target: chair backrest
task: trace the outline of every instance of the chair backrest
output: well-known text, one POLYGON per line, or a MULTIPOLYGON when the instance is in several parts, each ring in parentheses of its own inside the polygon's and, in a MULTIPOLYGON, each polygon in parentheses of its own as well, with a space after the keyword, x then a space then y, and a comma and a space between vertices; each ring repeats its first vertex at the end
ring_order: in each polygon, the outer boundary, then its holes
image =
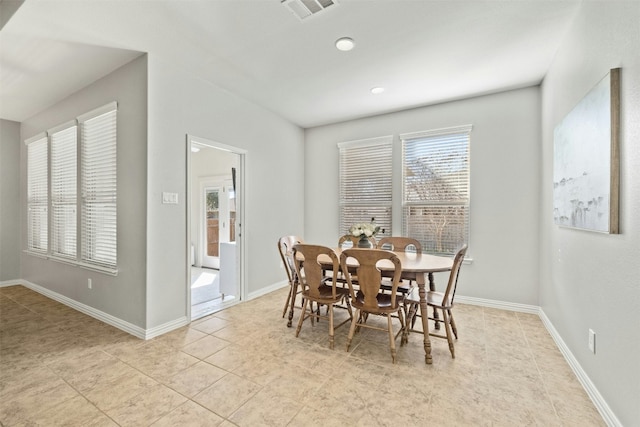
POLYGON ((443 301, 446 301, 448 297, 452 305, 455 295, 460 269, 465 257, 467 249, 467 244, 464 244, 458 251, 455 255, 448 283, 445 292, 443 301))
POLYGON ((293 256, 293 245, 304 242, 300 237, 294 235, 282 236, 278 241, 278 250, 285 268, 288 278, 290 284, 292 285, 296 279, 296 275, 295 264, 293 256))
POLYGON ((420 242, 414 238, 406 237, 390 236, 392 237, 385 237, 381 238, 377 245, 377 249, 384 249, 392 251, 403 252, 411 252, 422 253, 422 247, 420 242))
POLYGON ((345 275, 351 294, 352 300, 356 300, 356 295, 352 276, 357 277, 357 283, 359 291, 364 297, 364 309, 374 311, 379 308, 378 299, 378 294, 380 293, 382 276, 381 267, 388 273, 393 267, 393 272, 391 296, 391 302, 392 306, 396 306, 396 295, 402 271, 401 260, 393 253, 388 251, 377 249, 363 249, 353 248, 342 251, 340 259, 340 263, 341 269, 345 275), (349 258, 353 258, 357 263, 356 267, 349 267, 349 258), (380 266, 381 262, 387 265, 380 266))
POLYGON ((297 275, 300 279, 300 283, 302 286, 302 290, 308 292, 310 297, 320 298, 320 287, 326 284, 327 281, 324 275, 324 270, 328 267, 322 265, 318 260, 321 256, 332 261, 332 296, 336 298, 336 280, 339 267, 339 261, 337 255, 331 248, 323 246, 299 243, 293 246, 293 257, 297 262, 294 263, 297 275))
MULTIPOLYGON (((357 248, 361 237, 354 236, 350 234, 345 235, 341 236, 338 242, 338 247, 342 248, 344 244, 346 248, 357 248), (350 244, 347 242, 351 242, 350 244)), ((377 244, 375 237, 371 236, 366 239, 372 244, 371 248, 376 248, 377 244)))

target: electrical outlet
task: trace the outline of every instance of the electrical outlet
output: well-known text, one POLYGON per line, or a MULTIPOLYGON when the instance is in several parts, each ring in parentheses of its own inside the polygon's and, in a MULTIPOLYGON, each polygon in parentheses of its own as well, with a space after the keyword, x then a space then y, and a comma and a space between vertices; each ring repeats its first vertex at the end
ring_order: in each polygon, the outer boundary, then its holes
POLYGON ((88 289, 92 289, 92 279, 90 278, 88 278, 88 289))
POLYGON ((595 354, 595 341, 596 337, 595 332, 591 329, 589 329, 588 342, 588 346, 590 351, 595 354))

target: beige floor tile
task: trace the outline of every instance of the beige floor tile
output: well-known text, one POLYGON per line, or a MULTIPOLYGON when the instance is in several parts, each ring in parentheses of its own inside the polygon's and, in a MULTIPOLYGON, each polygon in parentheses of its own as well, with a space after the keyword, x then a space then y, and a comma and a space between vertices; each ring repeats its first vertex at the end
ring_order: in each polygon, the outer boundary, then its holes
POLYGON ((206 362, 199 362, 171 377, 166 383, 169 387, 186 396, 191 398, 227 374, 228 372, 206 362))
POLYGON ((217 426, 224 422, 225 420, 219 416, 190 400, 174 409, 169 413, 151 425, 154 427, 170 427, 183 426, 188 427, 202 427, 217 426))
POLYGON ((219 415, 223 417, 228 417, 260 390, 261 386, 248 380, 230 373, 195 396, 193 400, 198 403, 219 415))
POLYGON ((193 323, 191 326, 192 329, 195 329, 204 333, 209 334, 213 333, 227 326, 228 321, 215 316, 208 316, 198 321, 193 323))
POLYGON ((77 396, 62 403, 50 409, 39 412, 34 416, 29 418, 29 422, 24 425, 49 427, 52 426, 87 426, 102 422, 110 421, 104 414, 82 396, 77 396))
MULTIPOLYGON (((192 426, 284 425, 423 426, 603 426, 604 422, 537 315, 459 304, 453 309, 460 336, 455 342, 456 358, 451 357, 446 340, 431 338, 433 365, 425 365, 422 335, 412 333, 406 346, 396 341, 398 362, 392 365, 386 332, 363 330, 355 335, 350 353, 345 351, 347 325, 336 330, 336 349, 329 349, 326 320, 312 327, 307 321, 298 339, 281 316, 287 288, 226 309, 150 341, 140 340, 21 286, 0 287, 0 426, 71 425, 97 427, 121 425, 192 426)), ((374 317, 370 322, 385 322, 374 317)))
POLYGON ((224 348, 231 344, 229 342, 214 336, 208 335, 200 339, 182 347, 182 351, 190 355, 202 360, 224 348))
POLYGON ((285 426, 298 413, 302 406, 300 402, 294 399, 277 394, 270 390, 263 389, 245 403, 228 418, 232 422, 240 426, 285 426))
POLYGON ((144 392, 105 412, 120 425, 129 425, 133 426, 148 425, 159 419, 184 403, 187 399, 178 393, 163 385, 159 384, 148 389, 144 392))
POLYGON ((112 380, 96 384, 92 389, 83 392, 84 396, 93 403, 100 409, 104 411, 114 408, 121 405, 128 400, 140 394, 145 393, 150 389, 160 384, 151 378, 131 368, 129 372, 112 380))

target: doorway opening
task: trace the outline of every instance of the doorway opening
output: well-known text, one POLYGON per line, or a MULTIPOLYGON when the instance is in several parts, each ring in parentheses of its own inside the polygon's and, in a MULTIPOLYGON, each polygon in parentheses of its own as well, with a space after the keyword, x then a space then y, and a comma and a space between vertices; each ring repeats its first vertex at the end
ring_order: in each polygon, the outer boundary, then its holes
POLYGON ((190 255, 188 265, 188 295, 190 318, 194 320, 212 313, 243 300, 242 271, 242 234, 240 230, 243 216, 242 210, 244 151, 222 144, 188 135, 187 139, 188 159, 188 189, 189 199, 187 216, 188 220, 187 238, 190 255))

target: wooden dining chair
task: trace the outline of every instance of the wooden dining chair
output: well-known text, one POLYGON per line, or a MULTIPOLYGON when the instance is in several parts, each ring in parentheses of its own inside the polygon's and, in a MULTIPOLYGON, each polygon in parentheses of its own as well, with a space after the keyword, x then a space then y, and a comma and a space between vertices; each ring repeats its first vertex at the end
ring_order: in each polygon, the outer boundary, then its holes
POLYGON ((295 264, 293 256, 293 248, 295 244, 303 243, 303 240, 299 237, 294 235, 282 236, 278 241, 278 250, 282 260, 287 276, 289 283, 289 292, 284 306, 282 318, 284 318, 289 309, 289 316, 287 326, 291 327, 297 295, 300 293, 298 283, 297 273, 295 268, 295 264))
MULTIPOLYGON (((389 237, 383 237, 378 242, 377 248, 398 252, 413 252, 418 254, 422 253, 422 247, 420 242, 414 238, 397 236, 393 236, 389 237)), ((410 280, 406 281, 401 281, 398 287, 398 292, 404 294, 408 293, 413 285, 413 281, 410 280)), ((389 292, 391 284, 387 281, 383 281, 382 288, 389 292)))
POLYGON ((296 337, 298 337, 305 319, 310 318, 313 326, 313 319, 327 319, 329 323, 329 348, 334 349, 334 333, 335 329, 350 321, 353 317, 348 290, 336 286, 336 279, 339 268, 339 261, 337 255, 332 249, 327 247, 300 243, 293 246, 293 258, 300 261, 294 264, 299 281, 304 302, 296 331, 296 337), (334 327, 334 307, 339 303, 344 303, 350 317, 334 327), (324 256, 332 260, 332 276, 328 278, 324 276, 322 266, 317 259, 324 256), (321 315, 319 307, 326 304, 327 308, 327 315, 321 315), (318 309, 314 311, 313 302, 318 305, 318 309))
POLYGON ((397 291, 402 271, 401 261, 394 253, 384 250, 351 248, 343 251, 340 258, 340 266, 346 277, 351 296, 352 306, 357 310, 353 317, 347 341, 347 350, 348 352, 357 327, 363 327, 378 330, 387 331, 389 338, 389 345, 393 363, 395 363, 397 355, 395 341, 404 330, 405 320, 404 306, 402 302, 403 298, 397 291), (388 263, 385 269, 387 273, 392 271, 389 267, 393 267, 392 289, 390 294, 380 293, 382 273, 379 264, 386 261, 388 263), (386 317, 387 321, 387 328, 383 328, 376 325, 367 323, 367 317, 371 314, 386 317), (392 320, 394 318, 398 318, 401 324, 400 330, 394 334, 392 320), (357 275, 358 281, 358 290, 354 287, 353 275, 357 275), (349 267, 349 259, 355 260, 356 266, 349 267))
MULTIPOLYGON (((457 329, 452 312, 459 274, 467 249, 466 243, 459 249, 455 255, 447 286, 444 292, 430 291, 426 291, 426 301, 428 306, 432 307, 434 311, 439 310, 442 312, 442 319, 438 319, 434 317, 428 317, 429 320, 444 322, 446 335, 443 335, 436 332, 429 332, 430 336, 447 339, 452 358, 455 358, 454 342, 452 335, 458 338, 457 329)), ((404 300, 406 315, 406 324, 407 332, 412 332, 425 333, 421 330, 414 330, 415 318, 425 314, 420 314, 419 306, 420 302, 419 291, 417 287, 412 289, 410 293, 406 295, 404 300)))

